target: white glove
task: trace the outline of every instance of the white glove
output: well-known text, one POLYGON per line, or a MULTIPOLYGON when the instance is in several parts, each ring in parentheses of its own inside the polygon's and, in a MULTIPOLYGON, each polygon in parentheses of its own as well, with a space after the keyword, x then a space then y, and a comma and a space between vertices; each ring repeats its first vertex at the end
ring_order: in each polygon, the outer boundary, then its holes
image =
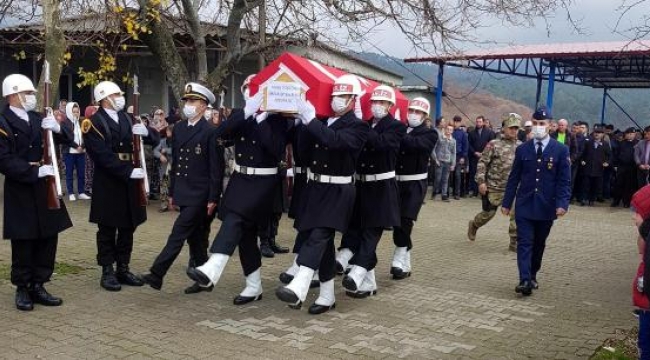
POLYGON ((258 91, 254 96, 246 100, 246 103, 244 108, 244 112, 245 118, 247 118, 255 114, 260 108, 262 104, 263 98, 262 91, 258 91))
POLYGON ((297 105, 298 111, 298 117, 300 118, 304 125, 308 125, 316 116, 315 107, 308 101, 304 100, 300 100, 297 105))
POLYGON ((61 129, 59 124, 53 116, 48 116, 43 119, 41 125, 42 129, 49 130, 50 130, 55 133, 59 133, 61 129))
POLYGON ((38 178, 42 178, 48 176, 53 176, 55 175, 53 166, 51 165, 43 165, 39 167, 38 172, 38 178))
POLYGON ((131 179, 144 179, 145 175, 144 170, 141 168, 134 168, 130 176, 131 179))
POLYGON ((146 126, 140 123, 136 124, 132 127, 132 133, 135 135, 143 136, 144 137, 148 136, 149 132, 146 126))
POLYGON ((263 112, 259 114, 255 117, 255 118, 258 124, 266 120, 268 116, 268 114, 267 112, 263 112))

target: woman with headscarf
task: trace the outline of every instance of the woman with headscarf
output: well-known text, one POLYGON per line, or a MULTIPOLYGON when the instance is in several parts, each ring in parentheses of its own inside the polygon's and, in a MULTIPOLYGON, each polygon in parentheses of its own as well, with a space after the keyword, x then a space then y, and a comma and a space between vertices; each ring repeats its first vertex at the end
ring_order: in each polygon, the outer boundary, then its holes
POLYGON ((67 191, 70 201, 75 201, 77 198, 74 191, 74 172, 76 169, 77 175, 77 181, 78 199, 87 200, 91 198, 85 192, 85 148, 83 143, 82 132, 80 124, 80 110, 79 105, 75 102, 67 102, 65 110, 65 118, 62 124, 68 128, 69 132, 73 134, 73 141, 69 144, 62 145, 62 152, 65 164, 66 180, 67 191))

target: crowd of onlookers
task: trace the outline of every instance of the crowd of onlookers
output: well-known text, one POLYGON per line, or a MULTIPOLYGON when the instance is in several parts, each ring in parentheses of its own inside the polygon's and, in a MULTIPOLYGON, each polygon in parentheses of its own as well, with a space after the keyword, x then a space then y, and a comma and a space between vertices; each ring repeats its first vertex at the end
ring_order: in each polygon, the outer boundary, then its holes
MULTIPOLYGON (((629 207, 632 194, 648 182, 650 167, 650 126, 642 130, 632 127, 622 130, 615 129, 612 124, 598 124, 591 127, 587 122, 577 121, 570 125, 567 119, 551 120, 550 136, 569 147, 570 160, 572 167, 572 199, 582 206, 592 206, 596 202, 610 201, 612 207, 622 206, 629 207)), ((443 201, 448 201, 452 197, 457 200, 462 197, 477 196, 478 190, 475 178, 478 161, 487 143, 501 135, 499 124, 493 124, 486 118, 480 115, 476 118, 473 126, 467 127, 460 116, 454 116, 451 122, 442 117, 429 124, 438 130, 439 140, 431 156, 429 183, 433 188, 431 199, 440 194, 443 201)), ((532 121, 525 121, 519 131, 518 138, 522 142, 531 138, 532 121)))

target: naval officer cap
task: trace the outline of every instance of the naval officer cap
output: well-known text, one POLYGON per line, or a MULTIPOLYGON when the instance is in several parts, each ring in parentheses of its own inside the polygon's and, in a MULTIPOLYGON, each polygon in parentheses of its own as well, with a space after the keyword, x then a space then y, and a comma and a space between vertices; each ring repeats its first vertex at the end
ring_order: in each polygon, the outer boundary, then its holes
POLYGON ((192 99, 195 100, 203 100, 208 104, 215 103, 216 99, 215 95, 206 87, 198 83, 190 82, 185 87, 185 93, 181 99, 184 100, 192 99))
POLYGON ((532 117, 536 120, 544 120, 551 119, 551 117, 546 107, 539 107, 534 113, 532 117))

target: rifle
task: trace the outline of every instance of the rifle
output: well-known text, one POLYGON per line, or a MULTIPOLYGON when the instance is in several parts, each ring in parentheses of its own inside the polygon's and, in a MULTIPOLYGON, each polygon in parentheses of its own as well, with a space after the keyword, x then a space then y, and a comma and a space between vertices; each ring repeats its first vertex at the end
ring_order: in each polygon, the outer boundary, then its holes
MULTIPOLYGON (((133 156, 132 160, 134 168, 142 168, 145 175, 143 179, 137 180, 137 184, 139 203, 142 206, 146 206, 148 202, 148 195, 149 191, 147 171, 142 138, 138 135, 133 135, 133 156)), ((139 87, 137 74, 133 76, 133 116, 132 120, 133 124, 139 123, 140 121, 136 115, 139 113, 139 87)))
MULTIPOLYGON (((57 159, 56 146, 54 142, 52 131, 43 129, 42 131, 43 151, 43 164, 53 166, 54 176, 46 176, 47 205, 48 209, 53 210, 60 209, 60 197, 62 196, 61 183, 57 159)), ((51 83, 50 74, 50 67, 49 63, 46 59, 44 62, 44 83, 43 116, 48 117, 53 116, 52 108, 50 106, 51 83)))

